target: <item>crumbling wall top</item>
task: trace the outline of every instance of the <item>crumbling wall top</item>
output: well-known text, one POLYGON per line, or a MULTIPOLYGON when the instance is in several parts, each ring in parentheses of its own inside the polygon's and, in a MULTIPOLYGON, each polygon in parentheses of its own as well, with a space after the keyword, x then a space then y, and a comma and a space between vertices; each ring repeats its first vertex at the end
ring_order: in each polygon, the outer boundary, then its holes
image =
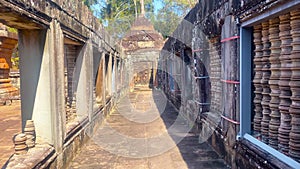
POLYGON ((92 13, 84 3, 82 0, 30 0, 32 1, 24 0, 4 0, 0 2, 0 21, 6 25, 19 29, 43 29, 48 28, 51 21, 55 19, 61 24, 63 31, 85 40, 92 37, 94 42, 98 38, 106 43, 103 43, 108 50, 112 50, 115 44, 114 40, 108 35, 99 21, 92 13))

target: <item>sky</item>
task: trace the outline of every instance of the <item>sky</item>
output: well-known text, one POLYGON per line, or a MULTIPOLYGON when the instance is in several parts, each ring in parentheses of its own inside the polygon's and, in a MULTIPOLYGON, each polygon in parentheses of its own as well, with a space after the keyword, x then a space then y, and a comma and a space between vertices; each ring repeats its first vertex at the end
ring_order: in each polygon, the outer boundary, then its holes
MULTIPOLYGON (((163 8, 163 4, 161 0, 154 0, 154 5, 153 3, 154 7, 154 12, 157 13, 159 9, 163 8)), ((101 6, 104 6, 104 2, 103 5, 100 0, 99 2, 101 3, 99 4, 93 5, 92 8, 97 9, 97 8, 101 8, 101 6)), ((103 2, 105 1, 101 1, 103 2)))
POLYGON ((157 13, 159 9, 161 9, 163 7, 163 3, 159 0, 154 0, 154 12, 157 13))

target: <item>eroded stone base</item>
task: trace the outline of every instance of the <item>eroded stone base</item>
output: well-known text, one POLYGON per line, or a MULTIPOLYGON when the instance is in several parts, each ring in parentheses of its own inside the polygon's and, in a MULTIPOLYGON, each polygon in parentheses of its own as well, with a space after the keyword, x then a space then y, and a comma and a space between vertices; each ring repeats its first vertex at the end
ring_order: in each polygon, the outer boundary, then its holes
POLYGON ((8 169, 13 169, 17 168, 19 169, 38 168, 45 168, 51 164, 52 163, 53 163, 56 158, 57 155, 54 148, 52 146, 45 144, 43 145, 37 145, 33 148, 29 149, 27 153, 22 155, 14 155, 8 160, 6 166, 4 166, 8 169))

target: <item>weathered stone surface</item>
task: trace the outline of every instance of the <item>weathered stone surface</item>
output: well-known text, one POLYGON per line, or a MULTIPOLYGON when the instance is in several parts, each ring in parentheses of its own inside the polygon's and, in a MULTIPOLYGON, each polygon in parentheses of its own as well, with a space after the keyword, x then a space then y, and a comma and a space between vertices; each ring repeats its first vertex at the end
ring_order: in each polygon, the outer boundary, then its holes
MULTIPOLYGON (((22 120, 34 119, 36 123, 36 130, 38 143, 47 142, 55 147, 58 158, 51 156, 51 162, 55 160, 52 167, 60 168, 66 166, 82 145, 89 137, 84 131, 93 132, 98 125, 105 118, 100 118, 99 114, 108 115, 118 98, 122 94, 116 94, 110 91, 109 99, 105 100, 106 95, 103 96, 104 108, 93 111, 92 99, 93 101, 92 91, 94 82, 92 78, 92 73, 94 49, 102 52, 106 54, 113 52, 117 55, 120 48, 115 48, 114 40, 107 34, 98 20, 93 16, 91 11, 80 0, 72 1, 53 0, 41 1, 31 1, 19 0, 17 1, 5 0, 0 2, 0 21, 8 25, 19 30, 20 43, 19 48, 22 85, 22 120), (74 91, 73 85, 79 88, 76 91, 76 99, 77 103, 74 107, 72 95, 72 91, 66 93, 70 97, 66 100, 72 103, 70 107, 75 108, 80 117, 73 122, 65 124, 71 120, 66 118, 64 91, 65 87, 64 70, 64 44, 79 46, 80 50, 79 57, 66 57, 70 64, 67 77, 69 82, 68 85, 73 87, 69 89, 74 91), (77 64, 76 69, 70 70, 75 66, 71 64, 77 64), (79 83, 73 84, 74 78, 79 83)), ((5 87, 5 90, 0 89, 1 94, 12 90, 6 90, 6 88, 12 85, 2 84, 10 82, 7 69, 8 62, 0 65, 4 70, 0 72, 0 87, 5 87)), ((39 164, 38 168, 48 167, 50 164, 42 158, 34 159, 34 163, 39 164)), ((119 76, 112 77, 112 70, 117 68, 112 66, 112 60, 110 60, 110 64, 108 81, 119 76)), ((0 50, 2 52, 7 54, 6 48, 14 46, 10 43, 6 43, 0 50)), ((7 164, 10 166, 19 165, 11 161, 7 164)), ((0 35, 10 35, 10 34, 0 30, 0 35)), ((29 154, 25 157, 31 160, 30 156, 35 154, 29 154)), ((107 83, 111 86, 107 89, 111 90, 113 84, 107 83)), ((0 103, 4 97, 0 94, 0 103)), ((35 166, 27 166, 27 168, 31 168, 35 166)))
POLYGON ((0 106, 0 110, 1 114, 0 119, 0 126, 2 133, 3 133, 1 138, 0 139, 0 166, 4 166, 6 162, 9 158, 14 152, 14 145, 12 139, 14 135, 21 132, 21 119, 20 102, 18 101, 13 101, 11 105, 9 106, 0 106))
POLYGON ((129 74, 129 80, 131 91, 136 86, 152 87, 156 85, 157 59, 158 61, 159 54, 164 42, 161 34, 156 31, 150 21, 142 14, 137 17, 130 30, 121 41, 120 44, 121 47, 124 52, 124 57, 128 58, 129 74))
POLYGON ((61 24, 64 31, 74 35, 79 38, 85 40, 90 37, 93 37, 97 42, 99 38, 100 39, 107 42, 106 45, 108 45, 107 50, 111 51, 114 45, 114 41, 110 38, 104 38, 106 33, 103 28, 99 21, 94 17, 92 13, 83 3, 83 1, 77 1, 79 0, 71 1, 22 1, 24 0, 12 1, 6 0, 0 2, 0 16, 1 20, 3 20, 5 24, 15 28, 22 29, 43 29, 48 27, 53 19, 58 20, 61 24))
POLYGON ((130 104, 128 104, 128 98, 121 99, 119 103, 113 111, 108 119, 99 129, 70 165, 70 168, 135 168, 139 169, 172 168, 188 168, 192 169, 203 168, 228 168, 216 152, 206 143, 198 144, 198 136, 191 133, 182 133, 179 127, 176 132, 171 129, 175 122, 175 120, 179 120, 181 124, 185 123, 178 113, 169 102, 161 113, 156 104, 160 103, 167 98, 162 98, 159 91, 142 91, 138 90, 129 94, 130 104), (159 147, 168 147, 168 143, 162 139, 158 139, 157 142, 151 140, 167 132, 171 142, 174 142, 176 135, 182 135, 182 141, 172 147, 167 151, 162 151, 156 155, 152 154, 159 150, 159 147), (144 111, 153 110, 150 108, 146 108, 142 106, 137 110, 136 106, 145 105, 144 103, 150 103, 154 107, 153 111, 144 113, 144 111), (149 114, 153 114, 155 118, 147 123, 142 123, 137 121, 147 118, 149 114), (117 132, 129 139, 118 139, 113 133, 117 132), (106 130, 109 125, 115 131, 106 130), (107 146, 101 143, 107 139, 107 146), (133 109, 138 111, 137 113, 130 113, 133 109), (133 142, 129 141, 133 138, 133 142), (112 146, 110 150, 108 146, 112 146), (156 101, 155 103, 152 98, 156 101), (121 155, 126 155, 125 157, 121 155))
POLYGON ((154 27, 149 20, 144 17, 146 16, 140 15, 135 21, 132 25, 130 30, 121 41, 121 46, 124 48, 125 52, 131 53, 137 50, 142 49, 155 50, 159 50, 163 45, 163 39, 162 35, 155 30, 154 27))
POLYGON ((15 155, 10 158, 6 167, 7 169, 14 168, 24 169, 31 168, 44 168, 51 164, 56 157, 55 151, 53 147, 49 145, 36 145, 35 148, 29 149, 27 153, 25 154, 19 155, 15 155))
MULTIPOLYGON (((203 125, 206 124, 211 127, 217 126, 209 141, 209 142, 224 158, 234 168, 238 168, 242 161, 236 161, 237 153, 234 147, 237 142, 236 137, 239 131, 239 120, 241 116, 239 98, 239 81, 240 77, 239 66, 239 37, 239 27, 241 23, 254 18, 262 14, 268 17, 277 17, 280 13, 271 13, 270 10, 287 6, 293 3, 298 4, 290 7, 297 8, 299 1, 263 0, 244 0, 240 1, 236 0, 202 0, 192 9, 177 28, 170 38, 166 42, 159 57, 159 65, 162 71, 158 73, 160 85, 159 86, 174 104, 177 100, 181 100, 179 108, 189 117, 198 116, 199 128, 204 129, 203 125), (222 117, 220 121, 211 121, 204 116, 209 112, 222 117), (181 80, 180 89, 177 88, 172 84, 177 74, 181 80), (198 110, 192 111, 190 109, 191 102, 196 102, 200 105, 198 110), (174 61, 174 56, 181 60, 181 65, 174 61), (179 91, 180 95, 176 95, 174 88, 179 91), (173 71, 177 69, 181 71, 173 71)), ((285 11, 289 12, 289 8, 285 11)))
POLYGON ((11 58, 12 58, 13 51, 15 48, 18 41, 17 38, 17 34, 15 33, 9 32, 8 28, 4 25, 0 23, 0 74, 0 85, 0 104, 3 105, 10 101, 19 95, 19 89, 13 86, 12 85, 11 81, 9 79, 9 73, 12 66, 11 58))

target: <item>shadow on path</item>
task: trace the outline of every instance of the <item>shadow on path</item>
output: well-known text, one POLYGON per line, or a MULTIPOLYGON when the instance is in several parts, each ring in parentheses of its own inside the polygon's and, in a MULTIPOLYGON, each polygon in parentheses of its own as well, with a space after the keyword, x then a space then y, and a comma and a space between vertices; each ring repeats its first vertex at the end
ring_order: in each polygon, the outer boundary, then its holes
POLYGON ((91 139, 72 162, 70 168, 114 168, 158 169, 171 169, 175 168, 182 169, 188 168, 193 169, 212 168, 210 169, 227 168, 224 162, 211 148, 207 143, 199 144, 197 135, 189 132, 190 127, 185 119, 180 116, 176 110, 168 101, 161 91, 146 89, 140 89, 132 92, 127 96, 120 100, 120 101, 103 124, 91 138, 91 139))
MULTIPOLYGON (((177 131, 170 130, 174 124, 176 120, 182 117, 178 111, 172 103, 168 101, 166 108, 162 111, 160 116, 164 123, 167 129, 169 134, 177 144, 176 146, 178 149, 182 157, 188 168, 192 169, 209 168, 213 169, 220 168, 229 168, 225 163, 223 159, 214 151, 208 143, 199 143, 199 133, 194 133, 188 123, 184 118, 182 120, 182 126, 177 127, 177 131), (180 136, 180 142, 179 139, 180 136)), ((157 93, 162 93, 162 91, 153 89, 153 94, 154 98, 158 95, 157 93)), ((159 104, 159 99, 154 99, 158 106, 159 104)))

